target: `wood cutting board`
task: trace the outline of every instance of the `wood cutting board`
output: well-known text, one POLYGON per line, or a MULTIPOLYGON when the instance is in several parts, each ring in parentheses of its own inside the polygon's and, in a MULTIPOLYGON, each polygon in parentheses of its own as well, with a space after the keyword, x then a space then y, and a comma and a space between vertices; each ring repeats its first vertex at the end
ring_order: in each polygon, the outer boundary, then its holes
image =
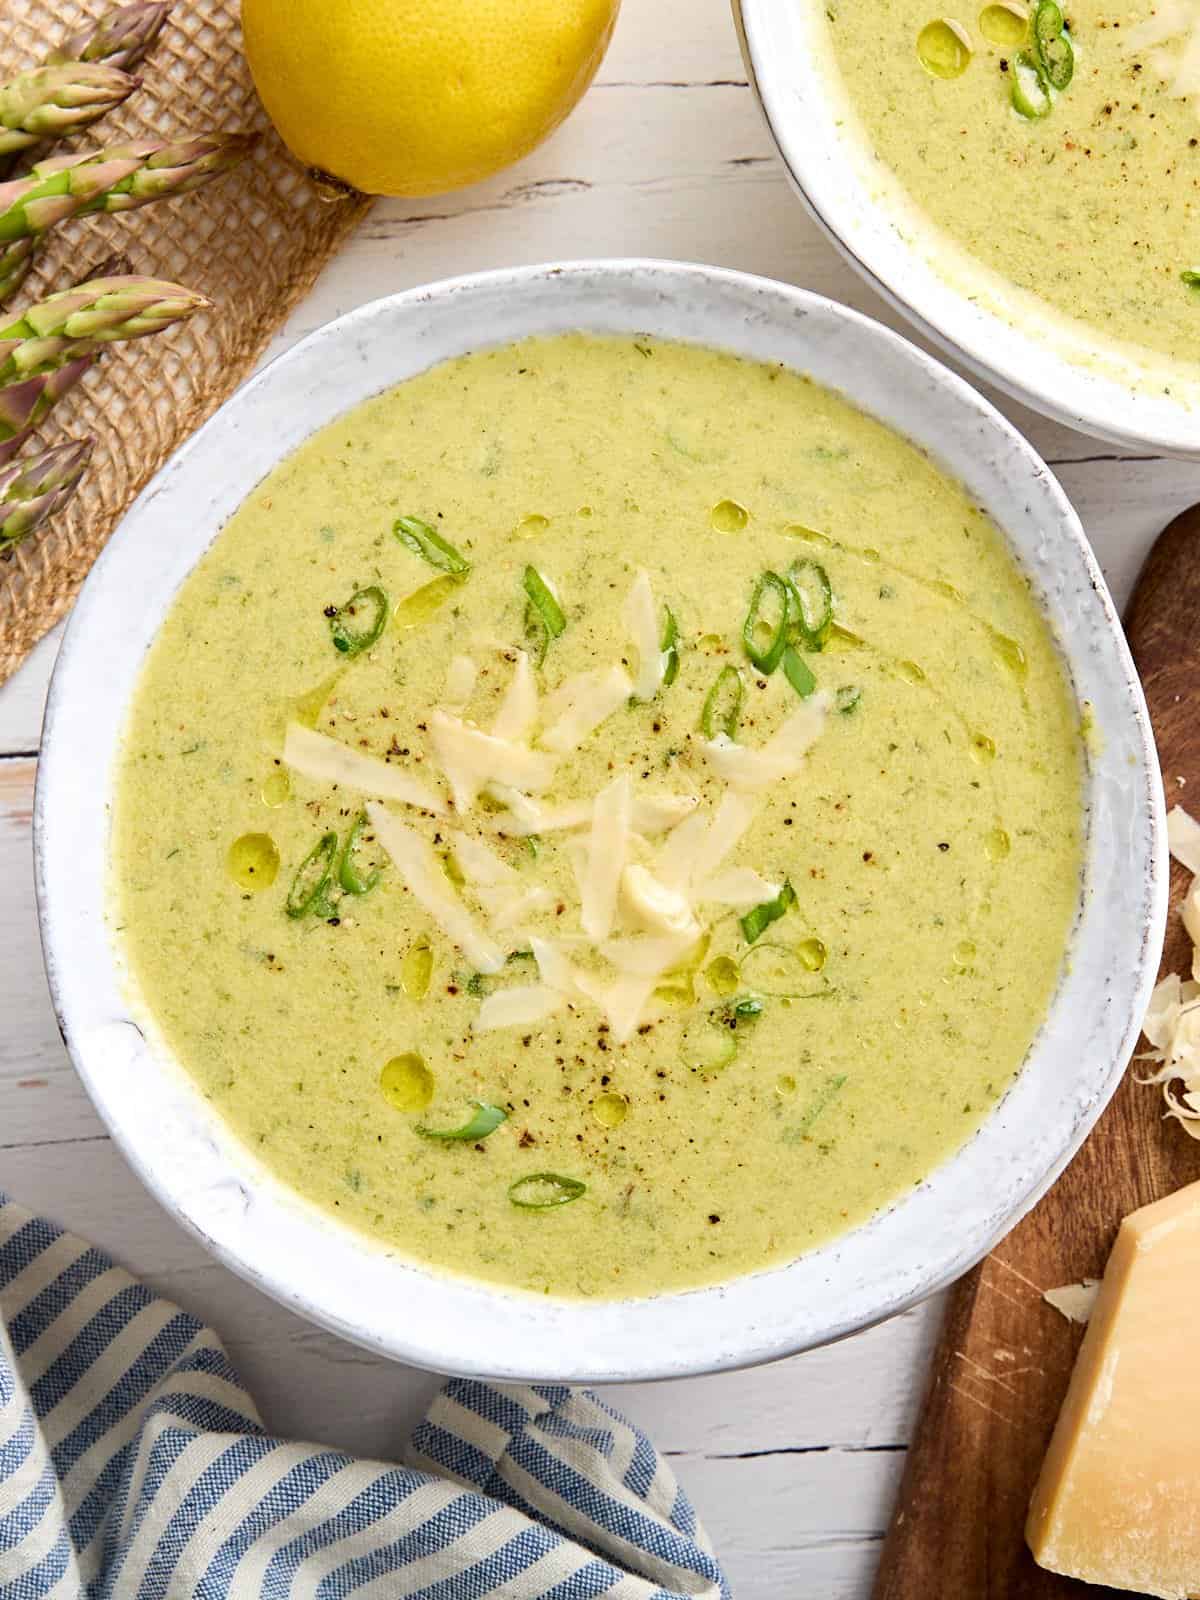
MULTIPOLYGON (((1160 1089, 1139 1084, 1130 1072, 1079 1154, 1042 1201, 982 1263, 953 1288, 923 1408, 881 1560, 874 1600, 1080 1600, 1088 1594, 1112 1600, 1115 1591, 1052 1575, 1037 1567, 1023 1540, 1026 1512, 1083 1333, 1043 1300, 1043 1289, 1100 1276, 1124 1214, 1200 1178, 1200 1147, 1172 1120, 1163 1120, 1160 1089)), ((1159 537, 1142 571, 1125 618, 1128 638, 1146 693, 1162 765, 1168 807, 1177 801, 1200 814, 1200 506, 1177 517, 1159 537)), ((1175 911, 1191 876, 1172 863, 1170 920, 1161 972, 1190 973, 1191 945, 1175 911)))

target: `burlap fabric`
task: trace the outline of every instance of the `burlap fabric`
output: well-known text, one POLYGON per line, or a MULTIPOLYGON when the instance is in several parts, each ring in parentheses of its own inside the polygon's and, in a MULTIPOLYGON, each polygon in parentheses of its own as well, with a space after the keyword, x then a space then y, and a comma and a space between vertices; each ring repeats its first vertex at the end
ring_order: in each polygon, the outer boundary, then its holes
MULTIPOLYGON (((120 252, 131 270, 181 282, 211 297, 215 307, 181 328, 108 352, 47 421, 40 438, 46 444, 91 433, 98 441, 86 481, 69 509, 0 564, 0 683, 12 673, 41 636, 68 611, 87 572, 124 510, 158 467, 246 376, 278 326, 369 206, 358 195, 331 202, 289 157, 266 123, 241 54, 239 0, 177 0, 150 60, 136 69, 145 83, 129 101, 76 142, 91 148, 133 137, 177 138, 186 132, 264 128, 264 142, 249 163, 191 195, 122 216, 78 220, 63 227, 21 292, 0 313, 0 326, 28 302, 85 277, 89 268, 120 252)), ((51 44, 112 7, 113 0, 0 0, 0 82, 39 59, 51 44)))

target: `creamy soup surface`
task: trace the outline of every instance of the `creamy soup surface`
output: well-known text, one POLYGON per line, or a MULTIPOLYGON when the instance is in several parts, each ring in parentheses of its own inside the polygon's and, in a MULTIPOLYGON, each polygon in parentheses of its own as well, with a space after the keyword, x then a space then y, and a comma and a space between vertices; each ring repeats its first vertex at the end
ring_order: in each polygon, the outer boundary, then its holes
POLYGON ((1077 711, 1050 635, 995 526, 916 448, 801 376, 718 353, 656 341, 567 336, 479 353, 442 365, 369 402, 314 437, 254 491, 185 582, 147 659, 121 757, 114 831, 114 911, 136 1001, 236 1135, 287 1185, 403 1256, 473 1277, 564 1296, 622 1296, 708 1283, 789 1260, 898 1198, 969 1138, 1017 1072, 1055 985, 1079 891, 1083 753, 1077 711))
POLYGON ((826 9, 835 54, 851 102, 873 152, 938 228, 995 272, 1106 339, 1149 350, 1195 370, 1200 352, 1200 117, 1184 57, 1191 30, 1200 20, 1186 0, 1062 1, 1062 8, 981 0, 940 13, 925 0, 831 0, 826 9), (1040 11, 1043 30, 1064 29, 1043 46, 1059 77, 1070 76, 1061 92, 1049 84, 1032 35, 1040 11))

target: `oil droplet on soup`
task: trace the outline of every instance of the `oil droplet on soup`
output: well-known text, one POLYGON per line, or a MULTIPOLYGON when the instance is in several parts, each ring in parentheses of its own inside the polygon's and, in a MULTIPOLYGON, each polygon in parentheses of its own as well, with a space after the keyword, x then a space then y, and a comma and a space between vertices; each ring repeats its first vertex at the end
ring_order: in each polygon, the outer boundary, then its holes
POLYGON ((284 804, 291 794, 291 783, 289 775, 284 771, 277 771, 268 776, 262 787, 261 796, 264 805, 273 809, 284 804))
POLYGON ((403 959, 400 974, 402 990, 409 999, 418 1001, 424 999, 429 990, 433 967, 433 954, 428 938, 423 937, 413 942, 403 959))
POLYGON ((379 1082, 382 1093, 392 1107, 401 1112, 414 1112, 426 1109, 433 1098, 434 1086, 433 1075, 421 1056, 415 1053, 405 1053, 391 1059, 382 1069, 379 1082))
POLYGON ((279 852, 270 836, 262 833, 248 833, 235 840, 227 852, 226 863, 228 874, 242 889, 254 892, 265 890, 273 884, 278 873, 280 862, 279 852))
POLYGON ((804 967, 811 972, 818 972, 824 967, 827 957, 826 945, 817 937, 810 937, 799 943, 797 947, 797 953, 804 967))
POLYGON ((994 740, 984 733, 977 732, 971 736, 971 751, 974 758, 977 762, 986 763, 994 760, 996 753, 996 746, 994 740))
POLYGON ((722 956, 713 960, 706 969, 705 976, 713 991, 723 997, 731 996, 738 990, 739 972, 736 962, 728 956, 722 956))
POLYGON ((400 601, 394 612, 394 620, 398 628, 405 630, 418 626, 432 618, 459 585, 457 577, 447 575, 429 582, 400 601))
POLYGON ((594 1120, 601 1126, 607 1129, 615 1129, 625 1120, 629 1110, 629 1103, 624 1097, 615 1093, 604 1093, 594 1101, 591 1107, 594 1120))
POLYGON ((534 538, 544 533, 550 526, 549 519, 540 514, 532 513, 524 517, 518 524, 514 532, 514 537, 519 540, 525 540, 534 538))
POLYGON ((999 861, 1005 859, 1011 852, 1011 843, 1009 835, 1002 827, 997 826, 990 830, 985 839, 985 848, 990 860, 999 861))
POLYGON ((1025 7, 1000 3, 985 6, 979 15, 979 28, 985 39, 999 46, 1015 47, 1025 40, 1028 28, 1028 17, 1025 7))
POLYGON ((733 534, 744 530, 749 520, 749 512, 743 505, 731 499, 723 499, 713 507, 710 516, 711 525, 715 531, 725 534, 733 534))
POLYGON ((950 19, 937 19, 925 25, 918 36, 916 50, 922 65, 931 75, 944 79, 953 79, 961 75, 970 64, 972 53, 969 37, 962 25, 950 19))

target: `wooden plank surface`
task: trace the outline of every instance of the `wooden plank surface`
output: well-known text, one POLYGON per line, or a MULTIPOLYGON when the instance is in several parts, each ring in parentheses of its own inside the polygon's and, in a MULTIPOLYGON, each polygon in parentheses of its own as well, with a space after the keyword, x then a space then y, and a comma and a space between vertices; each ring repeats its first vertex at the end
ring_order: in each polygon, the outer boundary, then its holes
MULTIPOLYGON (((1131 1072, 1080 1153, 1047 1196, 990 1256, 952 1291, 925 1403, 878 1578, 875 1600, 922 1600, 933 1591, 991 1600, 1058 1600, 1112 1592, 1047 1573, 1035 1565, 1022 1537, 1028 1505, 1083 1333, 1044 1302, 1042 1289, 1101 1275, 1120 1221, 1129 1212, 1200 1178, 1200 1146, 1163 1115, 1160 1090, 1139 1083, 1131 1072)), ((1189 511, 1174 520, 1155 545, 1135 588, 1126 619, 1128 637, 1146 692, 1164 773, 1177 793, 1200 795, 1200 744, 1194 711, 1200 686, 1200 511, 1189 511)), ((1172 863, 1172 907, 1161 971, 1190 975, 1192 947, 1176 911, 1192 876, 1172 863)))
MULTIPOLYGON (((788 279, 849 302, 898 326, 817 232, 789 191, 746 83, 725 0, 626 0, 614 44, 595 88, 556 137, 520 167, 460 196, 382 204, 276 340, 275 352, 333 316, 385 293, 456 273, 523 262, 625 253, 705 260, 788 279)), ((394 1454, 436 1380, 371 1358, 294 1318, 207 1259, 141 1189, 107 1139, 66 1060, 47 999, 34 916, 27 819, 45 688, 57 643, 51 638, 0 692, 0 1183, 87 1234, 220 1329, 275 1428, 374 1454, 394 1454)), ((862 1600, 868 1596, 939 1316, 936 1303, 831 1349, 747 1373, 620 1390, 615 1397, 675 1459, 733 1575, 737 1600, 862 1600)), ((1175 511, 1200 498, 1200 466, 1135 458, 1006 404, 1005 409, 1052 462, 1081 512, 1118 600, 1125 597, 1152 537, 1175 511)))

